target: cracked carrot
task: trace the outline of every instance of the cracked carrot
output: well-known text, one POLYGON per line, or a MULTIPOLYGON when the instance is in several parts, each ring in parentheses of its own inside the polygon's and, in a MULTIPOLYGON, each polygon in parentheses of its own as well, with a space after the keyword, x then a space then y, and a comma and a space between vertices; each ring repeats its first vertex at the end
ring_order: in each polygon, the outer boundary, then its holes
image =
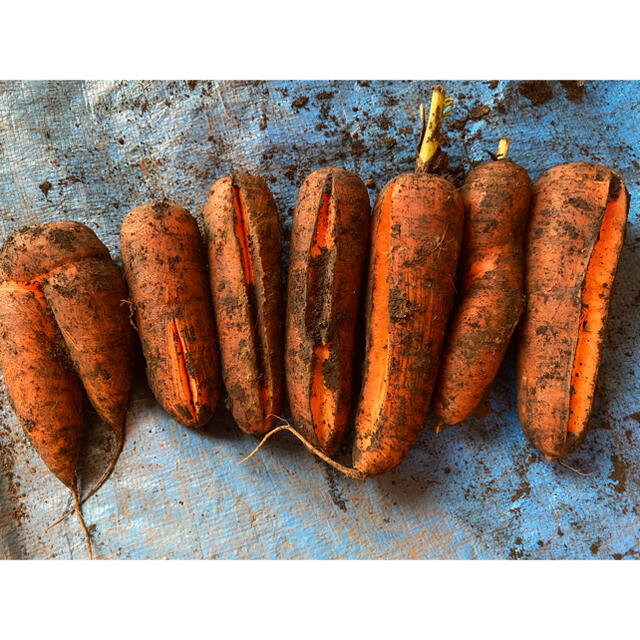
POLYGON ((285 367, 290 409, 296 426, 311 443, 327 454, 335 453, 345 433, 350 407, 355 328, 362 277, 365 263, 370 219, 370 207, 367 189, 356 175, 342 169, 327 168, 315 171, 306 178, 297 196, 293 217, 286 319, 285 367))
POLYGON ((234 174, 220 179, 211 187, 204 207, 204 218, 209 260, 211 289, 219 338, 223 377, 228 396, 230 410, 240 428, 255 436, 262 436, 272 428, 283 403, 283 309, 281 275, 281 230, 274 199, 263 178, 246 174, 234 174))
POLYGON ((22 229, 7 240, 0 253, 0 363, 12 405, 31 443, 52 473, 71 490, 77 515, 91 556, 91 542, 80 513, 80 504, 96 491, 108 477, 118 458, 124 441, 124 422, 131 382, 132 352, 132 334, 127 315, 119 302, 128 295, 120 270, 112 261, 108 251, 89 228, 77 222, 58 222, 22 229), (82 388, 95 409, 116 437, 115 450, 102 475, 81 501, 78 496, 76 470, 82 435, 82 388))
POLYGON ((459 299, 450 321, 433 400, 432 408, 438 420, 436 431, 444 424, 458 424, 473 412, 487 393, 497 373, 523 308, 524 252, 523 241, 531 194, 531 183, 526 171, 506 158, 507 141, 503 139, 499 143, 498 160, 475 167, 467 176, 461 190, 466 217, 458 277, 459 299))
POLYGON ((185 209, 168 201, 138 206, 126 216, 121 229, 121 247, 125 275, 134 309, 134 319, 141 341, 150 386, 155 397, 169 415, 185 426, 199 427, 207 423, 213 416, 219 396, 219 361, 214 320, 202 241, 196 221, 185 209))
POLYGON ((603 346, 613 283, 624 238, 629 196, 620 177, 610 169, 594 163, 576 162, 555 167, 542 174, 533 186, 533 200, 526 240, 526 269, 525 284, 526 308, 521 325, 518 358, 518 414, 523 431, 536 448, 550 460, 564 456, 574 450, 586 436, 603 346))
POLYGON ((461 198, 453 184, 432 173, 444 155, 438 148, 441 120, 447 104, 442 87, 436 86, 433 92, 429 120, 424 119, 415 172, 397 176, 383 188, 374 207, 366 309, 366 347, 362 387, 356 416, 353 455, 353 468, 368 477, 389 471, 406 457, 414 443, 427 413, 436 377, 447 320, 453 299, 454 283, 463 227, 463 206, 461 198))

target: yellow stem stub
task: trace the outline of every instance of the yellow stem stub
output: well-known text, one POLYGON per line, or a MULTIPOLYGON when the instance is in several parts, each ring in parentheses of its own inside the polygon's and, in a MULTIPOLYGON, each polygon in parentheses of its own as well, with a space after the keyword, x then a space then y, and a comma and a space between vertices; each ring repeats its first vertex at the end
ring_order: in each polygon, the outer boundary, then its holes
POLYGON ((509 140, 505 138, 500 138, 496 155, 496 160, 501 160, 506 158, 510 144, 509 140))
POLYGON ((437 85, 432 88, 432 95, 428 118, 425 123, 426 111, 424 105, 420 104, 420 112, 422 124, 422 128, 420 140, 418 147, 418 154, 417 163, 419 167, 426 168, 433 160, 436 156, 439 147, 442 118, 447 116, 453 103, 453 99, 446 97, 443 87, 441 85, 437 85))

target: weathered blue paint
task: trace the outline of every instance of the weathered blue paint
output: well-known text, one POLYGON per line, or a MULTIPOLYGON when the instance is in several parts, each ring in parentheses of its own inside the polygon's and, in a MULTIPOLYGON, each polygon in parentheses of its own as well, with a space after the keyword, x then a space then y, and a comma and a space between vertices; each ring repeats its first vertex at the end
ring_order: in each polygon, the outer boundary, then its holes
MULTIPOLYGON (((526 167, 533 179, 553 164, 582 159, 598 161, 620 171, 632 195, 630 218, 615 291, 591 432, 583 448, 566 462, 590 475, 586 477, 545 461, 525 442, 516 418, 513 350, 508 354, 490 397, 491 413, 434 436, 429 420, 408 460, 388 475, 364 483, 344 478, 310 456, 288 434, 275 439, 244 466, 236 463, 254 446, 221 411, 204 433, 185 429, 165 416, 141 381, 134 392, 124 452, 112 478, 84 509, 86 522, 97 527, 93 535, 97 556, 108 558, 626 558, 640 556, 640 389, 638 385, 640 272, 639 82, 587 82, 581 102, 568 100, 563 84, 551 83, 553 98, 536 106, 520 93, 518 82, 444 82, 446 90, 456 97, 446 148, 454 165, 485 161, 501 135, 511 139, 510 158, 526 167)), ((269 179, 287 234, 296 191, 305 174, 319 166, 344 166, 369 181, 371 198, 396 173, 412 170, 420 101, 428 100, 431 81, 420 82, 124 83, 4 83, 0 85, 0 240, 22 225, 72 218, 89 224, 117 257, 119 224, 132 206, 167 196, 200 215, 208 186, 233 169, 257 172, 269 179)), ((70 503, 67 493, 30 449, 0 387, 2 466, 0 477, 0 556, 18 558, 83 558, 86 552, 74 519, 45 534, 44 527, 70 503)), ((103 430, 94 419, 84 478, 88 485, 104 454, 103 430)))

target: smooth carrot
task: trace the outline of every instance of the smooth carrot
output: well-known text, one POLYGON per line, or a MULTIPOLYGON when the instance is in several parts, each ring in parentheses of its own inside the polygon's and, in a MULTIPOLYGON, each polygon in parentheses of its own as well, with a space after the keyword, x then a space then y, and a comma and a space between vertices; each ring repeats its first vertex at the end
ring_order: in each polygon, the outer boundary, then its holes
POLYGON ((473 412, 487 393, 497 373, 523 308, 524 252, 524 236, 531 194, 531 183, 526 171, 506 158, 507 141, 501 140, 497 160, 476 167, 469 172, 461 189, 465 210, 465 223, 458 278, 459 300, 450 320, 432 407, 438 420, 436 431, 444 424, 458 424, 473 412))

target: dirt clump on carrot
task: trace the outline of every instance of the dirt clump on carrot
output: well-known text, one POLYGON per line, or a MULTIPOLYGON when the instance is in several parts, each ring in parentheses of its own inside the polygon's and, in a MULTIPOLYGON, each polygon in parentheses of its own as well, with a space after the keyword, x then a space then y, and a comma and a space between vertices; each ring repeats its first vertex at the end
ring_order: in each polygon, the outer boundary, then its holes
POLYGON ((457 424, 469 416, 478 406, 487 393, 497 373, 523 308, 524 252, 524 235, 531 194, 531 183, 526 171, 518 165, 504 158, 506 150, 500 159, 478 166, 470 171, 461 190, 465 211, 465 223, 462 250, 458 272, 458 302, 449 324, 432 408, 438 420, 436 431, 443 424, 457 424))
POLYGON ((147 377, 154 396, 171 417, 185 426, 199 427, 209 422, 217 405, 220 383, 219 359, 204 248, 196 220, 183 207, 164 201, 135 207, 126 217, 121 228, 121 248, 124 270, 134 310, 134 321, 138 331, 146 364, 147 377))
POLYGON ((518 361, 518 416, 524 432, 536 448, 551 460, 567 455, 582 442, 586 434, 604 339, 613 283, 624 236, 630 197, 620 177, 610 169, 594 163, 577 162, 555 167, 542 174, 533 186, 533 199, 526 241, 525 311, 520 331, 518 361))
POLYGON ((76 472, 82 437, 82 393, 83 387, 93 407, 114 433, 116 440, 115 452, 102 475, 83 500, 93 494, 107 478, 115 465, 124 441, 124 422, 131 384, 133 335, 126 314, 119 303, 128 295, 120 269, 112 262, 109 252, 89 228, 77 222, 57 222, 23 229, 12 235, 0 250, 0 363, 11 403, 31 443, 54 475, 71 490, 77 515, 91 555, 90 539, 81 517, 76 472))
POLYGON ((237 424, 247 433, 261 437, 273 427, 282 407, 284 391, 283 360, 283 307, 281 277, 281 230, 274 199, 263 178, 246 174, 234 174, 218 180, 210 189, 203 212, 208 254, 210 279, 220 350, 223 380, 228 394, 228 405, 237 424))

